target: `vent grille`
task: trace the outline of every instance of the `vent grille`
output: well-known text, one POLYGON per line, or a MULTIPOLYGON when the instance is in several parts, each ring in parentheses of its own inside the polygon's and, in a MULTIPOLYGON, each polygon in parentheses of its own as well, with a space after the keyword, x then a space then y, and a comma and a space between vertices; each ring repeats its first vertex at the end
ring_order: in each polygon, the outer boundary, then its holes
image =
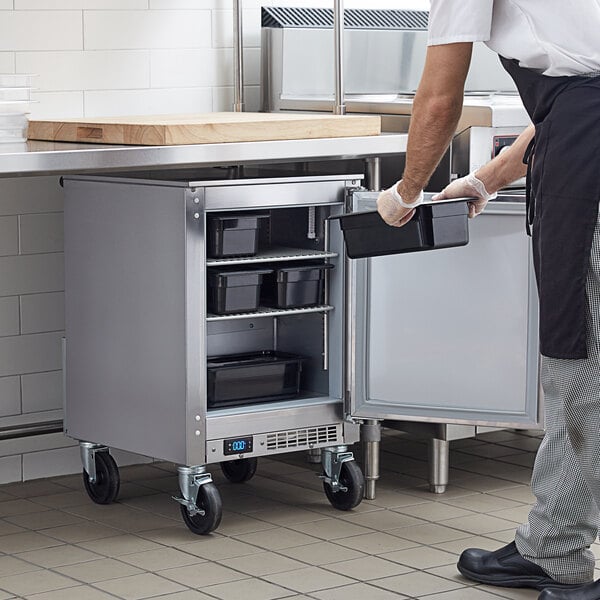
MULTIPOLYGON (((428 24, 428 11, 372 9, 345 9, 344 14, 344 27, 350 29, 375 29, 398 30, 427 30, 428 24)), ((328 8, 262 7, 262 27, 281 28, 333 28, 334 18, 333 10, 328 8)))
POLYGON ((273 433, 267 435, 267 450, 282 450, 294 448, 309 447, 313 445, 331 444, 334 445, 339 443, 338 427, 334 425, 311 428, 285 431, 273 433))

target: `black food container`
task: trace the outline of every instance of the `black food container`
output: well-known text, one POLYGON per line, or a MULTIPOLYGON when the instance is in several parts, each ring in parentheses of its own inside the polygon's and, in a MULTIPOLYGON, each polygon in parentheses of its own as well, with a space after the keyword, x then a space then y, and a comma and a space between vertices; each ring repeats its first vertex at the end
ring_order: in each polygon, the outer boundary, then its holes
POLYGON ((262 295, 262 303, 267 306, 279 308, 295 308, 308 307, 322 304, 324 300, 324 283, 326 271, 334 266, 330 264, 286 264, 274 268, 272 273, 265 277, 262 295))
POLYGON ((209 358, 207 362, 207 407, 214 408, 296 398, 300 393, 300 379, 304 357, 288 353, 269 351, 252 353, 223 356, 209 358))
POLYGON ((258 308, 263 277, 271 273, 272 269, 236 270, 226 270, 208 269, 207 278, 207 307, 209 313, 223 315, 244 312, 252 312, 258 308))
POLYGON ((344 236, 347 254, 351 258, 362 258, 431 250, 465 245, 469 242, 468 229, 468 200, 441 202, 420 205, 416 210, 414 217, 404 227, 395 227, 387 225, 376 211, 343 215, 332 219, 339 219, 344 236))
POLYGON ((269 214, 227 213, 228 214, 211 215, 207 216, 207 258, 220 258, 238 256, 254 256, 258 250, 258 234, 261 220, 268 219, 269 214))

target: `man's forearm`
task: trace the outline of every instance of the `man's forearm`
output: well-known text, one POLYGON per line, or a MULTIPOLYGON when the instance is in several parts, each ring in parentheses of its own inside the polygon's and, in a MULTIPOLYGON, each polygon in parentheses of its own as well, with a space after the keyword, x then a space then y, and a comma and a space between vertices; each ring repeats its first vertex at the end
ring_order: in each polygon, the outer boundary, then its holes
POLYGON ((483 166, 476 172, 476 176, 483 182, 488 192, 493 193, 501 189, 525 175, 527 168, 523 161, 523 157, 528 145, 535 134, 535 128, 531 124, 517 139, 511 146, 492 160, 483 166))
POLYGON ((400 190, 402 196, 408 202, 415 198, 426 185, 445 152, 453 136, 462 111, 462 96, 441 96, 421 98, 417 94, 414 103, 409 134, 407 153, 407 161, 400 190))
POLYGON ((472 50, 472 42, 437 45, 428 47, 425 65, 417 93, 414 100, 409 133, 405 168, 401 182, 397 189, 403 201, 409 204, 414 202, 426 185, 446 150, 453 136, 462 111, 464 85, 470 62, 472 50))

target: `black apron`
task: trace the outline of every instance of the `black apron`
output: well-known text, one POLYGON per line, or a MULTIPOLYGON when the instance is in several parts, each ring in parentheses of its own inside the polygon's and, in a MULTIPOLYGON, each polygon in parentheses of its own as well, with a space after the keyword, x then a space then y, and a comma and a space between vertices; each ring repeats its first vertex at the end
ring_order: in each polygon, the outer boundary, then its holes
POLYGON ((515 61, 501 58, 502 63, 515 82, 525 106, 535 126, 535 138, 524 159, 528 166, 528 226, 532 225, 533 255, 540 302, 540 353, 546 356, 564 359, 587 359, 586 328, 586 282, 594 231, 597 219, 600 195, 600 77, 571 76, 567 77, 549 77, 521 67, 515 61))

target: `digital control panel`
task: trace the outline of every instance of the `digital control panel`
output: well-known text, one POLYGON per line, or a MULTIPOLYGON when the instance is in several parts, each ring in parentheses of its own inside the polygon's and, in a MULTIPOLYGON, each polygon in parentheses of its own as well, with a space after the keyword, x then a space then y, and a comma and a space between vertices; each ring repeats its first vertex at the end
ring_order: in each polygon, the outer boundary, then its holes
POLYGON ((502 135, 498 136, 494 136, 493 141, 493 153, 492 158, 497 156, 506 148, 512 145, 517 139, 518 135, 502 135))
POLYGON ((240 438, 232 438, 224 440, 223 445, 223 453, 225 456, 239 454, 251 453, 253 450, 253 437, 244 437, 240 438))

